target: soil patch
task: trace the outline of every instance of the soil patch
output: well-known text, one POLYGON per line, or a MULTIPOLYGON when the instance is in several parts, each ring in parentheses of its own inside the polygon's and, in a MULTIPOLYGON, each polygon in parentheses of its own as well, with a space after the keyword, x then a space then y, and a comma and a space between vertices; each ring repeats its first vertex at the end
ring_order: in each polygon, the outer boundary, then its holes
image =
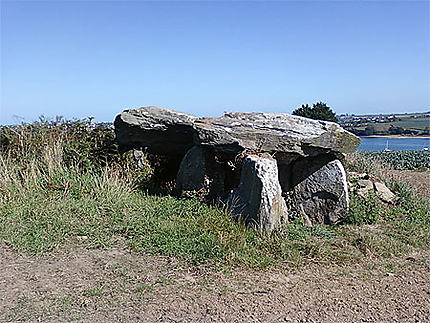
POLYGON ((0 322, 32 321, 54 322, 63 321, 107 322, 131 321, 184 322, 210 322, 215 321, 248 322, 430 322, 430 255, 426 253, 381 262, 370 259, 366 264, 343 266, 314 264, 300 269, 290 268, 256 272, 243 270, 218 271, 213 268, 190 266, 172 258, 132 253, 125 247, 89 250, 74 246, 43 256, 20 254, 3 245, 0 249, 0 322))

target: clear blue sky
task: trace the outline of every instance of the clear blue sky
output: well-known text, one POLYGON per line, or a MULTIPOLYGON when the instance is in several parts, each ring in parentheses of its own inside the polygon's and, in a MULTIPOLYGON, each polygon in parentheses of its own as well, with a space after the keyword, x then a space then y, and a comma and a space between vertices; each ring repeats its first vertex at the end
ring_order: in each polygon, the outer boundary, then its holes
POLYGON ((326 102, 338 113, 398 113, 430 110, 430 5, 429 1, 411 2, 364 1, 264 2, 154 2, 132 1, 1 1, 1 101, 0 124, 35 120, 40 115, 51 117, 83 118, 92 115, 99 121, 112 121, 116 114, 127 108, 154 105, 176 109, 200 116, 216 116, 228 111, 290 112, 304 103, 326 102))

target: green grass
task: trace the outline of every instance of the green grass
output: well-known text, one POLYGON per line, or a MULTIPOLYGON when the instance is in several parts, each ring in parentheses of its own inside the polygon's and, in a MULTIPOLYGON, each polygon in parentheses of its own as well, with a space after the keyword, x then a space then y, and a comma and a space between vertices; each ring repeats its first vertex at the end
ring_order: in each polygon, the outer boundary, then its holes
MULTIPOLYGON (((105 248, 117 243, 119 237, 123 237, 131 249, 159 255, 175 256, 195 264, 206 263, 217 263, 257 268, 284 263, 299 265, 309 261, 328 262, 354 261, 369 253, 385 257, 414 247, 428 248, 430 227, 428 219, 428 204, 416 205, 402 205, 391 210, 380 227, 383 232, 369 230, 360 225, 345 225, 338 227, 318 226, 306 227, 299 221, 292 222, 285 230, 269 237, 261 235, 233 221, 228 212, 216 207, 206 205, 195 199, 189 200, 166 197, 148 196, 136 190, 107 170, 99 174, 87 172, 83 174, 71 171, 42 178, 38 177, 20 185, 15 181, 2 186, 2 197, 0 203, 0 239, 19 250, 34 253, 44 252, 60 247, 70 240, 91 248, 105 248), (76 239, 84 235, 86 240, 76 239), (57 183, 56 187, 46 183, 57 183)), ((350 221, 354 223, 374 223, 375 221, 350 221)), ((362 214, 353 207, 351 211, 362 214)))
POLYGON ((58 173, 40 174, 33 178, 28 175, 25 180, 4 181, 1 189, 3 194, 0 203, 0 238, 8 244, 19 250, 34 253, 45 252, 61 246, 71 240, 92 248, 104 248, 116 243, 119 237, 124 237, 131 249, 156 254, 179 257, 193 263, 217 262, 255 267, 263 267, 284 260, 294 263, 300 261, 301 255, 311 256, 320 245, 322 241, 331 235, 331 228, 307 228, 300 225, 291 225, 286 232, 279 236, 265 237, 233 221, 228 212, 216 207, 209 206, 195 199, 190 200, 167 197, 148 196, 138 191, 108 170, 100 173, 87 172, 81 173, 75 170, 63 170, 58 173), (77 238, 86 236, 85 240, 77 238))
POLYGON ((348 217, 346 218, 346 222, 350 224, 376 224, 385 210, 374 194, 370 194, 366 197, 362 197, 354 194, 352 194, 350 198, 350 208, 348 217))
MULTIPOLYGON (((369 255, 376 257, 388 257, 401 254, 418 248, 428 250, 430 238, 429 202, 415 198, 403 185, 392 186, 403 196, 398 205, 390 209, 384 209, 375 201, 366 201, 353 197, 352 205, 347 224, 334 227, 324 226, 305 227, 300 219, 292 222, 282 230, 269 236, 260 234, 234 221, 229 212, 221 207, 209 206, 196 199, 179 199, 169 196, 150 196, 138 188, 136 172, 144 177, 152 172, 145 170, 134 170, 127 160, 106 165, 88 157, 92 166, 85 168, 78 159, 76 168, 67 161, 67 141, 59 142, 54 137, 52 142, 38 147, 35 153, 18 145, 13 147, 16 151, 12 154, 10 148, 0 151, 0 240, 17 250, 32 253, 43 253, 62 247, 69 243, 80 244, 88 248, 105 248, 124 241, 133 251, 176 257, 194 264, 212 264, 253 268, 291 265, 298 266, 311 262, 332 262, 341 263, 357 261, 369 255)), ((88 156, 86 147, 83 152, 78 150, 73 151, 75 157, 88 156)))

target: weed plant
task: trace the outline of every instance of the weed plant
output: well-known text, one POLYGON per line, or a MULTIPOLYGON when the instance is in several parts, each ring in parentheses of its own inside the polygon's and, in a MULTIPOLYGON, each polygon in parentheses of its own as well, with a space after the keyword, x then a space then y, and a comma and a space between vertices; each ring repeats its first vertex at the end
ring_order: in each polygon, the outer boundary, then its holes
POLYGON ((348 215, 345 222, 349 224, 373 224, 377 223, 384 211, 384 208, 378 200, 375 194, 370 194, 364 197, 352 194, 350 198, 350 207, 348 215))

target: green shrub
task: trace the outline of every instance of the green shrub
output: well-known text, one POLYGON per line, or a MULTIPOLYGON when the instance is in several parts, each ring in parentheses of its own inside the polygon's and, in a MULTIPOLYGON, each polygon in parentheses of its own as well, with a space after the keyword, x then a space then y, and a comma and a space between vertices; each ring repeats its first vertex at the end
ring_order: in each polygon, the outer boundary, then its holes
POLYGON ((395 194, 397 198, 397 202, 396 203, 397 205, 406 206, 410 206, 414 199, 414 192, 412 188, 409 184, 400 182, 401 181, 395 180, 388 180, 387 183, 388 188, 395 194))
POLYGON ((347 215, 345 222, 351 224, 373 224, 377 222, 383 212, 383 208, 379 202, 374 194, 370 194, 366 197, 362 197, 355 194, 351 194, 350 203, 350 208, 347 215))
POLYGON ((130 181, 137 187, 144 187, 153 171, 147 162, 142 167, 138 167, 131 153, 120 154, 114 131, 111 127, 94 125, 89 120, 67 121, 57 116, 56 121, 48 121, 42 118, 39 122, 11 127, 0 127, 0 154, 14 161, 15 166, 24 171, 36 162, 38 171, 46 172, 50 169, 69 168, 77 169, 82 172, 95 171, 103 171, 104 167, 120 170, 118 174, 130 181))
POLYGON ((327 121, 338 122, 338 120, 335 114, 330 107, 328 107, 326 103, 321 102, 317 102, 310 107, 308 104, 304 105, 303 105, 299 108, 295 109, 291 114, 305 117, 317 120, 323 120, 327 121))

